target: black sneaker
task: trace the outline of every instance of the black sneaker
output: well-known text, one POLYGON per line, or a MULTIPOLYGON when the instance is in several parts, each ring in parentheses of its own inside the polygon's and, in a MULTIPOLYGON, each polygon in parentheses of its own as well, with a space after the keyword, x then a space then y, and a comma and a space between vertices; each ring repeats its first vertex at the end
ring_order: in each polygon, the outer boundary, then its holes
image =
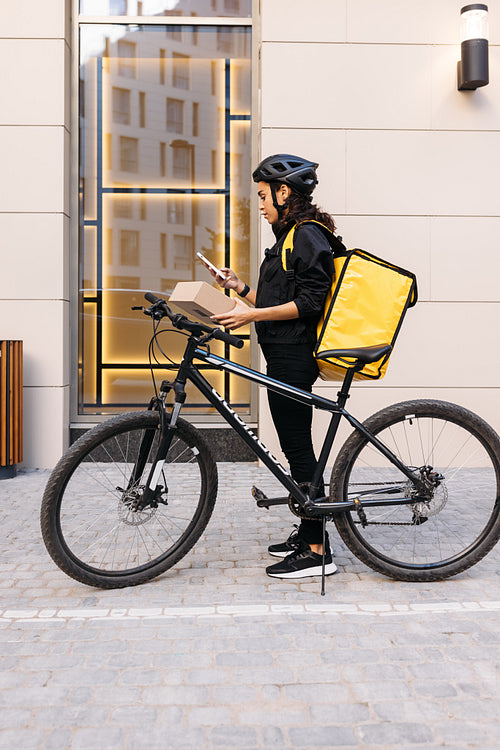
MULTIPOLYGON (((277 557, 285 558, 287 556, 297 549, 303 541, 301 537, 300 528, 298 525, 294 524, 295 529, 290 535, 286 541, 282 543, 271 545, 267 548, 270 555, 277 557)), ((329 539, 328 532, 325 532, 327 546, 329 549, 329 539)))
MULTIPOLYGON (((298 547, 282 561, 266 568, 266 572, 269 576, 286 579, 299 578, 322 575, 322 555, 313 552, 305 542, 301 541, 298 547)), ((336 572, 337 568, 333 561, 330 549, 328 543, 325 559, 325 575, 330 575, 336 572)))
POLYGON ((300 530, 298 525, 294 524, 294 530, 285 542, 272 545, 268 547, 269 554, 276 557, 284 558, 296 549, 300 544, 300 530))

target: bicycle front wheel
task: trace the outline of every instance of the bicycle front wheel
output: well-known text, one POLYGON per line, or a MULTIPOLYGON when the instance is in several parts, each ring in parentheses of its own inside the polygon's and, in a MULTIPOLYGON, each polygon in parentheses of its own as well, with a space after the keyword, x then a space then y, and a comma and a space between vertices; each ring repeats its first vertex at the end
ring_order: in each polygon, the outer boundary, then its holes
POLYGON ((141 584, 159 575, 177 563, 191 549, 206 527, 213 510, 217 493, 217 468, 208 448, 198 431, 182 419, 178 420, 174 437, 164 464, 153 503, 142 508, 140 502, 157 450, 160 436, 158 412, 150 411, 119 415, 92 429, 76 442, 62 458, 51 475, 44 494, 41 511, 41 529, 46 548, 57 565, 69 576, 85 584, 103 588, 115 588, 141 584))
POLYGON ((349 511, 334 518, 340 536, 355 556, 373 569, 398 580, 415 581, 432 581, 441 580, 465 570, 475 564, 489 552, 500 538, 500 440, 489 425, 472 412, 451 403, 431 400, 416 400, 397 404, 384 409, 368 419, 363 425, 387 447, 426 484, 425 500, 417 493, 412 482, 380 453, 367 439, 357 432, 348 439, 340 452, 332 471, 330 500, 345 501, 357 498, 362 506, 368 501, 393 501, 393 505, 365 507, 359 512, 349 511), (395 504, 412 498, 416 499, 408 504, 395 504))

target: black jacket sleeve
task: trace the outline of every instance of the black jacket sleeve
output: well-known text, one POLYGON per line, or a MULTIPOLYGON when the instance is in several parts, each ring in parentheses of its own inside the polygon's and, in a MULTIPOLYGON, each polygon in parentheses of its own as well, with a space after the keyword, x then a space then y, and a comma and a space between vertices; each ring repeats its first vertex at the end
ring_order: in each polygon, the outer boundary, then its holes
POLYGON ((298 309, 299 317, 318 316, 323 308, 327 293, 331 286, 334 269, 332 251, 329 243, 322 231, 313 225, 304 225, 296 229, 294 240, 294 245, 290 260, 295 274, 295 291, 293 299, 298 309))

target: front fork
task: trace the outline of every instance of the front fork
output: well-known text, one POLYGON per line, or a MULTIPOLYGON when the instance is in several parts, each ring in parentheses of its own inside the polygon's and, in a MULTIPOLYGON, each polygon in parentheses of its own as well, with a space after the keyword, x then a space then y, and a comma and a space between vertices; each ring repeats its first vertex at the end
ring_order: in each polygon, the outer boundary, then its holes
MULTIPOLYGON (((156 495, 158 484, 169 449, 175 433, 178 417, 186 397, 185 384, 177 380, 173 382, 163 381, 158 398, 152 398, 147 410, 155 410, 159 412, 160 422, 159 427, 161 436, 156 454, 152 459, 152 464, 139 505, 141 508, 156 504, 156 495), (175 397, 171 413, 168 413, 165 404, 165 400, 168 392, 173 389, 175 397)), ((129 489, 139 482, 150 453, 156 430, 147 430, 142 439, 137 460, 129 484, 129 489)))

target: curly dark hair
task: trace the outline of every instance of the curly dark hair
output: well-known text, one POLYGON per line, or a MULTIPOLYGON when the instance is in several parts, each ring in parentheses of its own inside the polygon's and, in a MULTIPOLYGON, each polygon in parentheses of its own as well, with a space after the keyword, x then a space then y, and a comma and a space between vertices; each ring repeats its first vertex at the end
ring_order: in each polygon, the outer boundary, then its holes
MULTIPOLYGON (((282 218, 278 220, 278 229, 280 229, 292 220, 298 223, 303 221, 312 220, 320 222, 333 232, 337 229, 333 217, 328 213, 321 210, 317 205, 312 203, 309 197, 302 196, 293 189, 288 199, 282 218)), ((282 183, 277 181, 273 183, 276 191, 278 190, 282 183)))

